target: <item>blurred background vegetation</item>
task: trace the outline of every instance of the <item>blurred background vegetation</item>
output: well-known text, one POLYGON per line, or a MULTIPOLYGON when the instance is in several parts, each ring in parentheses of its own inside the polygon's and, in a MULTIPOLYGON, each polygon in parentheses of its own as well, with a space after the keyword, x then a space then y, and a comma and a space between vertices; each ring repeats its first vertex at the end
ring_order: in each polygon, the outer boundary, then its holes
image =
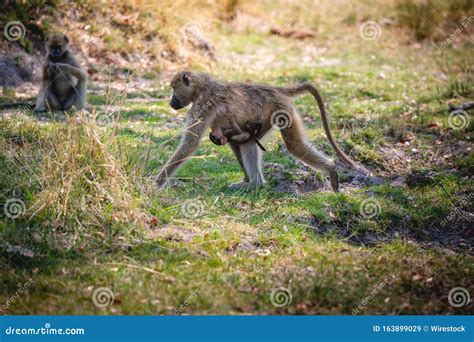
MULTIPOLYGON (((341 0, 327 1, 320 0, 282 1, 269 0, 259 1, 238 0, 208 1, 203 0, 153 1, 76 1, 54 1, 35 0, 31 1, 4 1, 0 14, 0 27, 11 21, 21 21, 27 29, 26 36, 17 43, 30 52, 43 49, 42 42, 48 33, 60 31, 68 33, 77 49, 89 60, 91 65, 113 63, 118 66, 127 68, 131 63, 139 63, 147 68, 148 72, 158 72, 173 65, 206 67, 208 60, 205 54, 190 52, 187 45, 182 52, 183 28, 192 23, 199 23, 199 34, 212 45, 222 46, 218 41, 227 39, 226 34, 238 33, 247 35, 269 33, 273 27, 286 28, 294 27, 310 29, 315 33, 313 40, 317 43, 338 41, 351 42, 361 23, 370 20, 379 23, 387 35, 401 45, 415 43, 438 43, 448 38, 474 8, 474 2, 469 0, 368 0, 346 1, 341 0)), ((472 24, 461 31, 461 35, 467 37, 472 33, 472 24)))

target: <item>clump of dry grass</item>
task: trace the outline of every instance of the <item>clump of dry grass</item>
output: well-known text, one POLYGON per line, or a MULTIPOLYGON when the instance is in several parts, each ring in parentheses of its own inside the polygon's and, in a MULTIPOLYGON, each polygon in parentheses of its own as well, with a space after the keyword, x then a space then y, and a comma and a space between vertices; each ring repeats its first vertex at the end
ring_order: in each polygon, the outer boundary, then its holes
POLYGON ((93 241, 105 241, 109 238, 122 240, 145 225, 147 216, 141 208, 142 200, 130 178, 125 171, 124 162, 117 153, 117 142, 114 135, 106 135, 96 124, 94 119, 78 112, 76 117, 68 118, 65 124, 56 125, 51 129, 35 124, 27 119, 9 119, 0 121, 0 131, 5 138, 0 141, 0 157, 5 167, 0 168, 4 179, 4 197, 9 197, 13 191, 26 202, 26 211, 24 216, 11 222, 13 226, 31 227, 32 238, 60 248, 68 248, 79 245, 86 248, 93 241))
POLYGON ((67 126, 59 131, 54 140, 47 142, 50 151, 43 160, 42 169, 42 185, 44 189, 38 196, 38 205, 42 202, 43 196, 47 203, 55 203, 57 218, 67 217, 69 212, 77 214, 84 210, 97 213, 97 215, 92 215, 87 223, 89 225, 100 225, 107 207, 112 208, 114 213, 111 218, 116 221, 125 221, 137 223, 133 208, 135 207, 133 198, 130 192, 131 186, 128 182, 119 160, 110 152, 113 148, 114 141, 104 141, 96 127, 94 121, 87 118, 80 113, 75 120, 70 120, 67 126), (88 196, 81 196, 81 208, 76 207, 72 199, 74 193, 84 193, 88 196))

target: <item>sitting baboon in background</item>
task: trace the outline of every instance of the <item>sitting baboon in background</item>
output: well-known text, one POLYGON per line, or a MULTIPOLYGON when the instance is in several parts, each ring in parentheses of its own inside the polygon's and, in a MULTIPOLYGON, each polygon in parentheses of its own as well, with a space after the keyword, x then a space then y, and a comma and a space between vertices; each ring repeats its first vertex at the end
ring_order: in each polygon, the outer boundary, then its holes
POLYGON ((46 49, 47 51, 46 60, 43 66, 42 84, 37 99, 35 111, 41 112, 48 109, 53 110, 69 110, 73 105, 79 110, 83 109, 86 104, 86 93, 87 73, 79 64, 72 53, 69 49, 69 39, 64 35, 59 35, 55 34, 48 37, 46 41, 46 49))
MULTIPOLYGON (((328 139, 339 157, 350 166, 356 169, 360 168, 337 145, 331 133, 323 102, 319 93, 309 82, 289 87, 276 87, 246 83, 222 83, 214 80, 206 74, 195 73, 184 71, 174 76, 171 82, 173 90, 170 106, 175 109, 181 109, 192 103, 188 116, 181 142, 177 150, 167 162, 156 178, 157 185, 161 187, 173 176, 177 169, 197 148, 206 129, 210 127, 214 130, 218 127, 224 131, 231 128, 229 122, 229 116, 234 117, 238 127, 244 127, 250 123, 260 125, 256 138, 260 139, 268 133, 272 127, 279 129, 289 152, 302 161, 312 167, 322 169, 329 177, 333 190, 338 192, 338 177, 334 161, 313 147, 306 137, 302 118, 296 111, 292 103, 292 97, 307 91, 313 95, 319 107, 324 128, 328 139)), ((236 188, 246 187, 255 188, 264 184, 264 178, 261 169, 261 152, 258 147, 257 141, 251 140, 241 144, 233 143, 230 138, 229 143, 245 174, 244 182, 232 185, 236 188)))

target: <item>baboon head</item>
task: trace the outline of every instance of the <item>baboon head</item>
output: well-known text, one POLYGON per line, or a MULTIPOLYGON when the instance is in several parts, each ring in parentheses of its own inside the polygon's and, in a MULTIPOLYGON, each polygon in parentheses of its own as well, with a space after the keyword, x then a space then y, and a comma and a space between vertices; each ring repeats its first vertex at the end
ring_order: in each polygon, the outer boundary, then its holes
POLYGON ((54 34, 49 36, 46 41, 46 49, 49 56, 53 59, 59 59, 65 55, 68 49, 69 40, 67 36, 65 35, 54 34))
POLYGON ((174 109, 180 109, 185 107, 191 103, 196 97, 199 84, 198 74, 193 73, 188 71, 180 72, 174 76, 170 84, 173 89, 173 94, 170 101, 170 106, 174 109))

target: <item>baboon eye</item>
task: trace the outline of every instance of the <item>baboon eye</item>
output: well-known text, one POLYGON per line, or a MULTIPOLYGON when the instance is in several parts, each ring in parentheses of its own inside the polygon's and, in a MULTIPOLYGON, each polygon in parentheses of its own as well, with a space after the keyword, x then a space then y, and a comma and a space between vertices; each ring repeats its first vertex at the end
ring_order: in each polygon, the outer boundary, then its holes
POLYGON ((189 86, 190 83, 189 78, 186 74, 183 74, 182 76, 182 80, 185 85, 188 86, 189 86))

